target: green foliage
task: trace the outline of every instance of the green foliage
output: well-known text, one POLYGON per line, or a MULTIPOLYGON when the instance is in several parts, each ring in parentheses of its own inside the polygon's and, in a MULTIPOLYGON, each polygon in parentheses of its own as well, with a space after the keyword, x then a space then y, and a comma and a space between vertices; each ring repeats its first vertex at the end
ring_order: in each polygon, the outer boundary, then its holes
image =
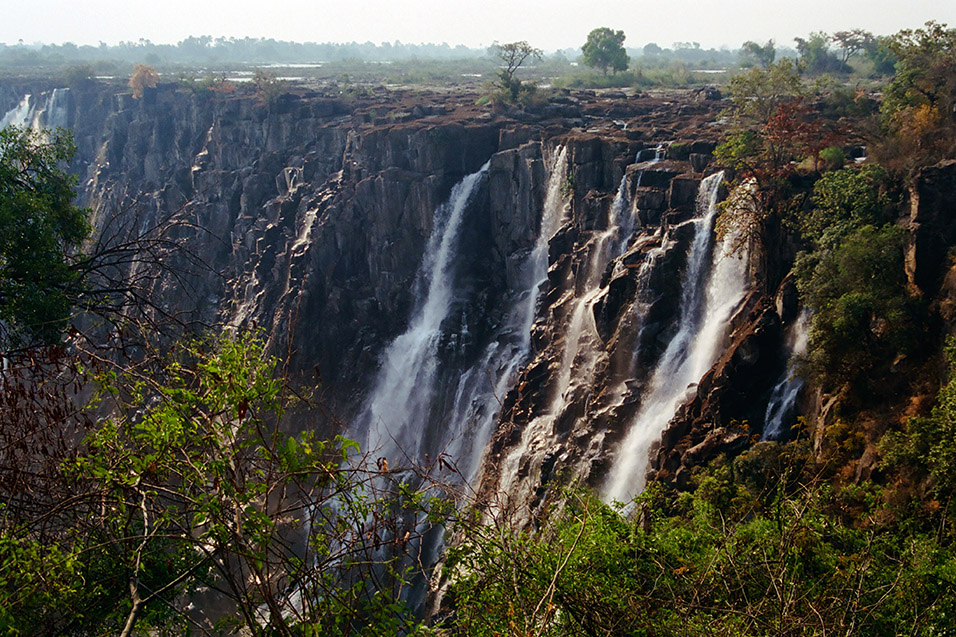
POLYGON ((607 75, 608 68, 614 73, 626 70, 629 63, 629 59, 623 44, 626 36, 622 30, 615 31, 606 27, 600 27, 592 30, 588 35, 586 43, 582 47, 583 61, 585 65, 602 70, 603 74, 607 75))
POLYGON ((533 47, 526 41, 520 41, 504 44, 494 43, 490 49, 491 54, 499 60, 503 67, 498 70, 498 87, 503 91, 503 96, 513 102, 517 101, 521 93, 533 90, 533 85, 523 83, 516 75, 519 68, 528 60, 541 60, 543 54, 541 50, 533 47))
POLYGON ((746 125, 754 125, 766 124, 775 115, 782 104, 794 101, 806 95, 806 90, 797 68, 790 59, 785 58, 764 68, 752 68, 731 78, 729 87, 734 107, 733 114, 737 120, 746 125))
MULTIPOLYGON (((878 164, 868 164, 858 168, 850 167, 826 173, 815 183, 811 201, 813 205, 810 211, 800 216, 799 223, 802 236, 820 248, 834 247, 851 231, 864 225, 878 226, 882 221, 883 210, 888 203, 884 185, 886 178, 885 172, 878 164)), ((819 154, 825 160, 826 149, 819 154)), ((843 151, 836 147, 840 157, 843 151)))
POLYGON ((166 364, 150 373, 101 373, 100 410, 113 415, 93 423, 81 449, 60 461, 61 479, 70 482, 74 496, 49 503, 59 525, 51 530, 45 521, 51 514, 0 525, 0 601, 5 609, 0 621, 27 627, 45 625, 70 632, 109 633, 164 629, 182 633, 189 596, 199 587, 218 589, 225 609, 222 627, 257 634, 390 634, 415 631, 417 624, 400 600, 411 576, 420 521, 432 525, 447 516, 447 505, 411 485, 404 474, 370 470, 354 455, 358 445, 342 437, 320 438, 312 432, 289 434, 281 424, 288 392, 259 339, 246 336, 194 342, 175 348, 166 364))
POLYGON ((956 30, 934 22, 928 22, 923 29, 900 31, 885 45, 897 59, 896 74, 885 91, 880 110, 882 122, 888 138, 879 148, 880 154, 884 160, 911 172, 918 168, 951 156, 956 148, 956 113, 952 110, 956 99, 956 30))
POLYGON ((869 49, 874 45, 875 39, 872 33, 857 27, 856 29, 835 32, 830 38, 833 43, 838 46, 841 53, 839 60, 843 69, 847 69, 849 60, 853 57, 869 49))
POLYGON ((839 387, 845 384, 859 390, 876 388, 876 382, 897 357, 913 351, 918 341, 921 312, 918 305, 908 294, 903 264, 904 231, 894 226, 875 227, 865 224, 838 238, 847 229, 838 225, 823 231, 821 241, 834 242, 829 249, 801 258, 797 265, 798 288, 805 303, 813 312, 808 354, 812 370, 828 387, 839 387))
MULTIPOLYGON (((252 85, 255 91, 255 94, 260 103, 270 105, 274 104, 285 90, 285 83, 278 80, 276 74, 272 72, 259 69, 254 74, 252 80, 252 85)), ((347 75, 346 80, 347 85, 347 75)))
POLYGON ((68 86, 72 87, 81 86, 92 80, 96 74, 95 69, 89 64, 73 65, 66 68, 63 74, 64 80, 68 86))
POLYGON ((871 485, 836 489, 819 480, 806 444, 761 443, 731 463, 721 462, 699 473, 693 493, 676 493, 654 483, 634 502, 632 518, 584 493, 575 492, 545 520, 537 521, 538 531, 520 530, 500 516, 490 525, 466 526, 464 540, 447 564, 457 575, 451 592, 457 614, 455 628, 468 635, 622 635, 712 634, 727 635, 895 634, 901 625, 915 634, 945 634, 956 606, 953 578, 956 558, 952 545, 924 532, 877 524, 882 502, 879 489, 871 485), (850 508, 864 524, 855 524, 843 514, 850 508))
POLYGON ((891 38, 887 36, 878 36, 870 43, 865 52, 866 57, 872 64, 874 73, 880 76, 892 76, 895 72, 895 67, 897 59, 891 48, 891 38))
POLYGON ((49 343, 56 341, 68 321, 76 290, 77 274, 71 266, 75 251, 89 234, 88 211, 73 206, 75 179, 59 167, 73 158, 75 147, 71 135, 65 130, 43 133, 10 127, 0 131, 0 319, 7 324, 7 332, 0 336, 0 345, 35 340, 49 343))
POLYGON ((771 39, 765 45, 761 45, 753 41, 748 41, 743 44, 741 50, 742 63, 748 66, 758 65, 764 68, 768 68, 774 61, 776 55, 775 46, 775 42, 771 39))
POLYGON ((835 170, 843 167, 846 161, 846 156, 842 149, 838 146, 829 146, 819 151, 818 157, 822 165, 821 170, 835 170))
POLYGON ((949 378, 937 394, 937 403, 929 416, 910 418, 903 432, 889 432, 880 443, 884 458, 884 465, 890 468, 908 467, 920 479, 925 481, 927 490, 932 496, 950 504, 949 517, 956 519, 956 510, 953 506, 953 497, 956 493, 956 385, 953 375, 956 370, 956 337, 950 337, 947 342, 946 353, 949 378))
POLYGON ((905 232, 896 226, 884 225, 884 211, 888 208, 887 175, 879 165, 869 164, 825 173, 814 185, 810 210, 797 215, 798 226, 804 239, 810 242, 812 249, 799 255, 795 267, 798 288, 805 304, 814 312, 808 353, 811 369, 827 387, 847 386, 862 391, 875 383, 897 357, 914 351, 922 319, 921 307, 908 293, 903 258, 905 232))
POLYGON ((845 68, 845 64, 838 59, 834 54, 830 52, 829 45, 830 38, 825 32, 814 32, 809 35, 807 39, 795 38, 796 47, 800 55, 800 68, 811 75, 818 75, 833 72, 842 72, 845 68))

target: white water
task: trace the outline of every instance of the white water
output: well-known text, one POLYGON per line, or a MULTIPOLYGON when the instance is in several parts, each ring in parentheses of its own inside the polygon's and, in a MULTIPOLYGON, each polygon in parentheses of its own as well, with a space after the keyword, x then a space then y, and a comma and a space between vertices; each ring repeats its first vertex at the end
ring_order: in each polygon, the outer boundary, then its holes
MULTIPOLYGON (((567 150, 563 148, 555 155, 536 242, 518 264, 519 279, 509 294, 513 300, 507 315, 478 360, 453 381, 454 396, 448 413, 439 413, 444 402, 437 388, 438 348, 442 322, 449 316, 454 299, 453 262, 463 212, 488 165, 456 186, 448 202, 436 211, 434 227, 418 277, 427 284, 427 292, 415 309, 408 330, 386 349, 382 368, 359 424, 368 427, 368 449, 377 457, 384 457, 393 465, 407 461, 418 463, 426 461, 425 449, 437 450, 456 466, 464 482, 472 482, 500 411, 500 405, 530 353, 531 333, 541 288, 547 279, 549 242, 564 220, 569 202, 561 193, 567 169, 567 150), (440 428, 429 427, 430 421, 439 423, 440 428)), ((421 544, 419 562, 428 565, 435 563, 445 533, 440 530, 421 544)), ((415 606, 424 600, 423 582, 408 590, 408 600, 415 606)), ((424 535, 431 527, 423 515, 417 521, 417 532, 424 535)))
POLYGON ((395 339, 386 350, 369 401, 359 422, 365 423, 368 451, 395 463, 418 459, 423 437, 421 433, 427 423, 434 392, 438 347, 442 323, 449 315, 452 300, 453 258, 457 249, 460 228, 465 209, 489 167, 487 162, 479 171, 467 176, 453 188, 448 200, 436 209, 433 228, 417 278, 427 290, 423 299, 416 303, 407 331, 395 339))
POLYGON ((0 129, 12 125, 22 128, 28 128, 37 131, 59 127, 66 127, 68 122, 68 88, 57 88, 49 93, 45 93, 35 97, 29 94, 25 95, 17 106, 6 113, 0 121, 0 129))
POLYGON ((783 432, 786 424, 793 419, 794 411, 799 394, 804 385, 804 380, 797 372, 796 361, 806 353, 809 337, 810 313, 804 310, 790 328, 787 336, 788 346, 791 352, 786 371, 773 389, 765 412, 764 423, 763 440, 778 439, 783 432))
MULTIPOLYGON (((636 218, 628 196, 627 177, 625 173, 610 209, 606 229, 592 237, 587 246, 588 251, 583 289, 576 293, 564 337, 560 368, 547 410, 524 427, 520 440, 504 459, 499 472, 499 492, 508 495, 516 494, 515 482, 518 478, 520 462, 531 452, 539 458, 547 453, 554 431, 554 423, 567 408, 573 393, 572 378, 576 386, 591 384, 597 366, 605 352, 596 343, 599 339, 593 317, 593 307, 603 291, 600 284, 608 264, 626 250, 636 228, 636 218)), ((661 153, 657 148, 654 162, 660 161, 661 153)), ((574 281, 568 282, 573 289, 574 281)))
POLYGON ((680 406, 691 396, 698 381, 715 362, 725 344, 730 319, 738 308, 746 292, 747 271, 746 260, 741 255, 727 254, 728 247, 734 244, 734 236, 729 232, 717 249, 713 248, 718 189, 722 180, 722 172, 701 181, 697 204, 700 216, 693 221, 695 232, 684 276, 684 285, 680 308, 679 326, 654 370, 640 408, 621 445, 604 488, 605 498, 610 501, 628 502, 643 488, 649 461, 650 450, 680 406))
POLYGON ((457 461, 457 467, 468 483, 473 479, 481 457, 497 421, 501 401, 510 389, 521 366, 525 363, 530 352, 532 327, 541 290, 547 279, 549 242, 563 223, 569 209, 569 198, 561 192, 567 171, 567 149, 562 146, 555 156, 551 168, 541 220, 535 245, 518 270, 524 274, 517 290, 517 302, 513 304, 503 327, 498 330, 497 338, 489 344, 480 360, 463 374, 457 390, 449 422, 451 435, 445 452, 457 461))

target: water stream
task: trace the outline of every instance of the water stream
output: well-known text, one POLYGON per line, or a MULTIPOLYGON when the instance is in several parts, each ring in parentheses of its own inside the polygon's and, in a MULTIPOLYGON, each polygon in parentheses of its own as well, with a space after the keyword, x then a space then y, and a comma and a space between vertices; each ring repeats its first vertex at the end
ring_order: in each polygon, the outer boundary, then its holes
POLYGON ((366 434, 366 450, 395 464, 418 460, 423 439, 421 432, 428 418, 435 390, 435 373, 438 363, 437 355, 442 323, 449 315, 453 298, 453 258, 457 250, 463 215, 481 180, 488 173, 489 161, 476 172, 467 176, 453 188, 448 200, 435 210, 433 229, 417 277, 420 284, 415 289, 425 289, 424 295, 416 300, 408 329, 388 346, 363 415, 359 420, 366 434))
POLYGON ((804 379, 798 372, 796 362, 806 353, 809 337, 810 313, 804 309, 787 331, 787 344, 791 355, 785 371, 771 393, 765 413, 764 422, 763 440, 779 439, 796 420, 795 408, 800 392, 804 386, 804 379))
POLYGON ((683 277, 683 290, 680 304, 679 325, 652 373, 640 407, 620 447, 604 488, 606 500, 628 502, 643 488, 651 449, 679 407, 692 395, 698 381, 715 362, 725 344, 730 319, 744 298, 747 279, 747 263, 743 255, 728 252, 735 238, 730 231, 718 246, 714 247, 714 223, 717 212, 718 191, 722 180, 722 172, 708 177, 701 182, 697 203, 699 216, 691 222, 696 227, 683 277))

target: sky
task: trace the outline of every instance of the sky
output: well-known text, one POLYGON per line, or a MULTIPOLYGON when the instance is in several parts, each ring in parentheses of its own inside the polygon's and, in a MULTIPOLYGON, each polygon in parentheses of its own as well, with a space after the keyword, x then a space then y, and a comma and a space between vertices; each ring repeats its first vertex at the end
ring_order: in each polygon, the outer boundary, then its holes
POLYGON ((575 0, 281 0, 274 2, 243 0, 162 0, 153 4, 137 0, 0 0, 0 42, 97 44, 148 39, 155 43, 175 43, 189 36, 261 37, 304 42, 370 42, 441 43, 481 47, 498 42, 525 40, 546 51, 581 47, 591 29, 604 26, 625 31, 626 46, 639 47, 651 41, 668 48, 675 42, 699 42, 703 48, 738 48, 744 41, 776 39, 778 46, 793 46, 793 38, 815 31, 831 32, 859 27, 877 34, 891 34, 903 28, 919 27, 930 18, 956 27, 956 0, 704 0, 575 0))

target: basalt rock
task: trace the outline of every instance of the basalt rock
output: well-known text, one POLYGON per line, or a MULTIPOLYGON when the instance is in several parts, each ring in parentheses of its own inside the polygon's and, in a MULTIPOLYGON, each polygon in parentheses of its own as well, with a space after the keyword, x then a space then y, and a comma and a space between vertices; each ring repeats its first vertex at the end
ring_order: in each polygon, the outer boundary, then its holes
MULTIPOLYGON (((600 484, 676 322, 701 171, 711 168, 718 103, 686 104, 679 120, 674 102, 642 96, 579 94, 560 96, 541 108, 492 111, 474 106, 474 95, 373 93, 352 102, 300 89, 266 105, 249 96, 197 96, 169 84, 158 87, 149 100, 136 100, 121 89, 95 84, 71 92, 69 118, 79 147, 73 168, 80 176, 80 203, 93 208, 100 228, 116 215, 138 215, 139 227, 157 226, 170 217, 187 218, 198 231, 180 236, 183 247, 206 265, 201 271, 155 281, 155 292, 164 311, 198 325, 227 324, 264 330, 273 352, 287 358, 290 372, 305 380, 317 374, 342 417, 358 411, 389 343, 406 329, 415 299, 424 284, 416 275, 435 223, 435 211, 461 179, 491 161, 463 220, 453 273, 457 294, 437 350, 439 373, 463 373, 497 337, 501 347, 513 346, 515 335, 496 336, 515 300, 511 296, 538 234, 554 157, 565 147, 569 168, 560 185, 570 212, 549 244, 549 268, 539 294, 528 359, 502 396, 498 429, 486 451, 480 482, 486 489, 510 486, 519 501, 544 503, 555 480, 569 475, 600 484), (680 138, 665 161, 648 161, 654 148, 680 138), (539 433, 533 427, 560 402, 561 415, 539 433), (501 466, 514 461, 518 483, 501 484, 501 466)), ((779 325, 757 299, 750 301, 729 349, 669 431, 688 430, 679 437, 668 432, 663 448, 696 448, 707 438, 707 426, 728 427, 730 420, 750 417, 746 398, 762 394, 771 358, 779 364, 779 325)), ((0 107, 13 108, 24 87, 0 86, 0 107)), ((737 442, 721 439, 694 452, 734 448, 737 442)))

